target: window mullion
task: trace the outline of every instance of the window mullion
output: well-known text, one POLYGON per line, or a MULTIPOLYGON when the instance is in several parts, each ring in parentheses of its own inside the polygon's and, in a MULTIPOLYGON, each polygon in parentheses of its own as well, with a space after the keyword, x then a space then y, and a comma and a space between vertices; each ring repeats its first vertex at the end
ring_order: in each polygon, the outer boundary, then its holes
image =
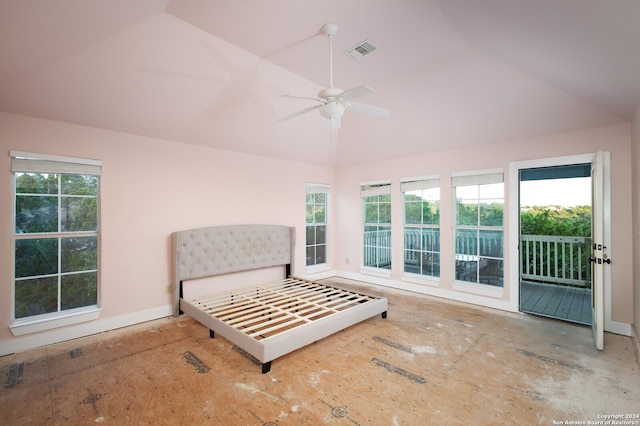
POLYGON ((57 313, 62 311, 61 297, 62 275, 62 237, 58 237, 58 270, 57 279, 58 283, 57 294, 57 313))
POLYGON ((62 176, 63 175, 59 174, 57 175, 58 179, 58 186, 57 190, 58 206, 58 233, 59 235, 62 231, 62 195, 61 197, 62 190, 61 186, 62 182, 62 176))
POLYGON ((61 237, 62 229, 62 174, 60 173, 56 176, 58 176, 58 189, 57 193, 58 199, 58 260, 57 291, 57 313, 62 311, 61 297, 62 277, 62 235, 61 237))

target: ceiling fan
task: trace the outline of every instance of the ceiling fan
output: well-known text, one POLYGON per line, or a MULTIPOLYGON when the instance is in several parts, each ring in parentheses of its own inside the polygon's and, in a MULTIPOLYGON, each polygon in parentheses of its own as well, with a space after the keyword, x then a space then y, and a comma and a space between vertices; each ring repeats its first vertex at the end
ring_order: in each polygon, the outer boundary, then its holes
POLYGON ((329 37, 329 87, 322 90, 317 94, 317 97, 310 97, 291 95, 284 95, 294 98, 314 100, 320 103, 303 109, 283 117, 278 121, 285 121, 314 110, 319 110, 320 115, 328 119, 329 124, 332 129, 336 129, 340 128, 343 114, 348 109, 361 113, 378 117, 385 118, 390 115, 390 111, 374 106, 359 103, 351 102, 352 99, 358 98, 374 92, 374 90, 366 86, 361 86, 350 89, 344 91, 333 86, 333 78, 332 45, 333 39, 339 27, 335 24, 328 23, 322 27, 321 32, 329 37))

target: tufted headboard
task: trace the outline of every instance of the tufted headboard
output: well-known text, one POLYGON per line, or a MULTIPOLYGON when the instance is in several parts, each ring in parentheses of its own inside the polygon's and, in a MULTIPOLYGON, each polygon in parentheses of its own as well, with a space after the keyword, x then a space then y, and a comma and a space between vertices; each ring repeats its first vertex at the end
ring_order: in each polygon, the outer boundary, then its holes
POLYGON ((174 302, 173 314, 178 317, 180 299, 182 295, 182 281, 282 265, 286 268, 285 276, 290 275, 293 258, 295 239, 295 228, 278 225, 232 225, 230 226, 219 226, 175 232, 173 236, 175 265, 174 302))

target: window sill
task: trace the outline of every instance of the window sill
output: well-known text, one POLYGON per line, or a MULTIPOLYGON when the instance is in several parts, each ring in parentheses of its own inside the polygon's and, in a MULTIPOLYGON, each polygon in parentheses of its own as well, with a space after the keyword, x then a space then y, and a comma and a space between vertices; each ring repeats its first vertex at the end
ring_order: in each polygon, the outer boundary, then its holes
POLYGON ((495 298, 502 298, 504 295, 504 288, 500 287, 483 284, 465 282, 461 281, 454 281, 452 285, 453 290, 462 291, 479 295, 495 298))
POLYGON ((97 319, 100 315, 101 311, 101 307, 95 306, 94 307, 84 308, 48 315, 39 316, 36 318, 29 318, 17 320, 10 325, 10 329, 14 336, 20 336, 28 334, 36 333, 89 321, 97 319))
POLYGON ((401 280, 407 282, 418 284, 428 285, 434 287, 438 287, 440 283, 440 278, 431 276, 425 276, 417 274, 405 273, 401 273, 401 280))
POLYGON ((313 274, 327 271, 331 269, 330 265, 327 263, 322 263, 324 264, 319 264, 306 267, 306 272, 309 274, 313 274))
POLYGON ((365 275, 370 275, 379 277, 384 278, 390 278, 391 276, 391 270, 363 266, 360 268, 360 272, 365 275))

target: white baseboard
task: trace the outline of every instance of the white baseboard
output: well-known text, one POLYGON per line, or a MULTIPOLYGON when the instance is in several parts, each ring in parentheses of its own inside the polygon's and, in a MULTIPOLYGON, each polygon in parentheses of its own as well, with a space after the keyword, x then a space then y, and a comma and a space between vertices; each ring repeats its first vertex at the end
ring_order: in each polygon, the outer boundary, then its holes
POLYGON ((325 270, 317 272, 311 273, 310 274, 308 270, 305 275, 300 275, 294 274, 295 277, 312 281, 313 280, 319 280, 339 276, 339 271, 331 269, 332 270, 325 270))
MULTIPOLYGON (((333 270, 321 273, 306 277, 309 280, 336 277, 354 280, 417 293, 481 306, 511 312, 519 312, 517 301, 508 301, 480 294, 473 294, 469 292, 451 290, 438 288, 430 284, 420 284, 413 282, 404 280, 400 281, 375 276, 343 271, 333 270)), ((632 325, 625 323, 615 321, 605 318, 604 331, 626 336, 632 336, 632 325)))
POLYGON ((620 322, 611 320, 607 317, 610 317, 610 312, 607 316, 606 312, 605 314, 604 331, 626 336, 632 336, 632 325, 630 324, 620 322))
POLYGON ((145 310, 110 318, 83 323, 77 325, 16 338, 0 342, 0 356, 21 352, 66 341, 88 336, 169 316, 173 315, 171 305, 166 305, 145 310))
POLYGON ((347 279, 350 279, 383 286, 451 300, 497 309, 510 312, 517 312, 517 306, 512 302, 476 294, 467 293, 460 291, 447 290, 435 287, 433 285, 421 284, 405 281, 400 281, 361 274, 342 271, 335 271, 334 276, 347 279))

